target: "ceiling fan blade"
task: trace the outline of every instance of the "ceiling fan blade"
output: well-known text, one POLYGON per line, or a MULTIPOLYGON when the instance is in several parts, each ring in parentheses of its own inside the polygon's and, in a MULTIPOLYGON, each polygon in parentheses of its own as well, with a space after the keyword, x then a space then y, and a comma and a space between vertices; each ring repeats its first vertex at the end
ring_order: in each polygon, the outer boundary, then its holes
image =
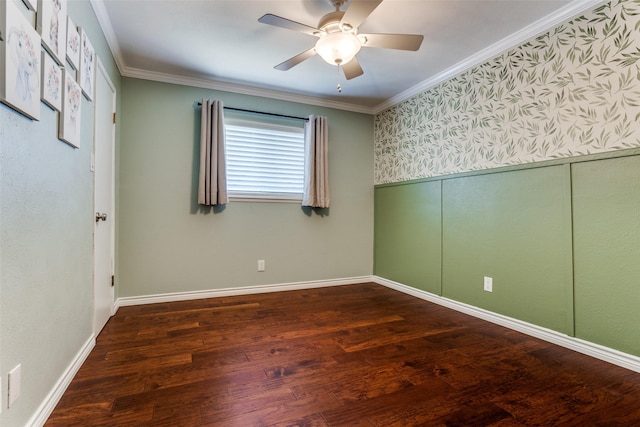
POLYGON ((383 0, 351 0, 351 1, 340 23, 352 25, 350 26, 357 29, 377 7, 383 0))
POLYGON ((363 74, 364 72, 355 56, 351 61, 341 66, 347 80, 350 80, 363 74))
POLYGON ((259 22, 270 25, 283 28, 294 31, 305 33, 310 35, 319 36, 318 31, 316 28, 300 23, 278 16, 271 14, 266 14, 258 19, 259 22))
POLYGON ((274 68, 281 71, 286 71, 302 62, 307 59, 315 55, 316 53, 315 48, 312 48, 299 54, 282 63, 275 66, 274 68))
POLYGON ((396 34, 360 34, 359 37, 365 37, 367 42, 362 45, 366 47, 383 48, 413 51, 417 51, 420 47, 424 38, 424 35, 396 34))

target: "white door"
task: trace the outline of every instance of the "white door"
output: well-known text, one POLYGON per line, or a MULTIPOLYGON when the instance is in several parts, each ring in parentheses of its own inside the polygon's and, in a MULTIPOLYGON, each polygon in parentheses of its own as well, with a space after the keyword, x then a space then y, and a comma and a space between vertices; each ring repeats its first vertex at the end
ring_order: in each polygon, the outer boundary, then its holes
POLYGON ((114 219, 114 168, 115 134, 114 112, 116 111, 116 96, 115 89, 100 60, 96 72, 96 91, 94 101, 95 108, 94 147, 95 158, 94 193, 94 206, 96 214, 94 233, 94 332, 97 336, 113 313, 114 303, 114 292, 112 278, 114 271, 114 236, 115 232, 114 219))

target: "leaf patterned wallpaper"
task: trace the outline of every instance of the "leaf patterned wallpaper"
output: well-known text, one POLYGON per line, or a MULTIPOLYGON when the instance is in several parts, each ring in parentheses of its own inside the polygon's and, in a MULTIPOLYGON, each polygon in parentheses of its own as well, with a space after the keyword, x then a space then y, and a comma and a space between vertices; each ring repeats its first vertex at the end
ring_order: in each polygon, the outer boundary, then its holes
POLYGON ((631 148, 640 146, 640 0, 614 0, 511 50, 376 115, 374 122, 375 156, 375 185, 517 164, 631 148))

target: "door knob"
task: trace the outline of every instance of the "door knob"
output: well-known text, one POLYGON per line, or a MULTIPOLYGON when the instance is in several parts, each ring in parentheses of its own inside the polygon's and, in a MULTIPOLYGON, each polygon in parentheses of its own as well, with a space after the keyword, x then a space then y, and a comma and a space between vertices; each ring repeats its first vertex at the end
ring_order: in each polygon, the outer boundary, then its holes
POLYGON ((96 212, 96 218, 95 216, 96 223, 100 221, 106 221, 107 219, 107 215, 106 213, 102 213, 96 212))

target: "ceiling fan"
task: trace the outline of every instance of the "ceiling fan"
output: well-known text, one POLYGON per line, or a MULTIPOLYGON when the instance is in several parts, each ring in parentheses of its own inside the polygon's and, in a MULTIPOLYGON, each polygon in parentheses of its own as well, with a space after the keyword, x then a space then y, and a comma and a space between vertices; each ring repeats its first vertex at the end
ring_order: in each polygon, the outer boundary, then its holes
POLYGON ((423 35, 399 34, 358 34, 358 28, 380 4, 383 0, 351 0, 346 11, 339 10, 348 0, 329 0, 337 10, 324 15, 316 28, 271 14, 264 15, 258 21, 262 23, 300 32, 318 37, 315 46, 275 66, 277 70, 286 71, 318 53, 328 63, 342 68, 347 81, 365 73, 355 56, 362 47, 381 48, 415 51, 419 49, 423 40, 423 35))

